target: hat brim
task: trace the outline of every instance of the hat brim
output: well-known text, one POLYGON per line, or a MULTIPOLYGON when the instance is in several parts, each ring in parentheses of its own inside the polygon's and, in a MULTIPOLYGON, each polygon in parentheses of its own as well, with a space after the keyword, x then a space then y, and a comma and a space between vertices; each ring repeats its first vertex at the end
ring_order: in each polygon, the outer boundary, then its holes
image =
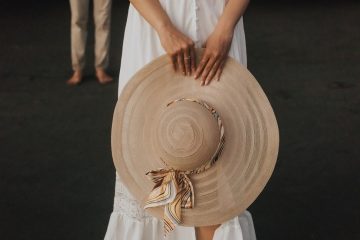
MULTIPOLYGON (((141 69, 129 80, 118 98, 113 117, 111 141, 114 164, 121 180, 143 207, 154 183, 148 179, 145 173, 152 170, 164 167, 152 145, 153 132, 152 127, 160 109, 173 99, 184 97, 199 98, 209 103, 219 112, 225 128, 226 138, 225 146, 219 159, 211 168, 202 173, 190 176, 195 192, 195 208, 182 210, 182 226, 199 226, 219 224, 228 220, 242 213, 259 195, 268 181, 273 171, 277 159, 279 143, 279 136, 277 122, 272 108, 263 90, 251 73, 234 59, 228 57, 220 81, 213 80, 208 86, 200 86, 199 81, 195 81, 193 76, 184 76, 174 72, 167 55, 163 55, 149 63, 141 69)), ((159 218, 163 218, 163 207, 145 209, 152 215, 159 218)), ((197 49, 197 59, 201 58, 202 50, 197 49)))

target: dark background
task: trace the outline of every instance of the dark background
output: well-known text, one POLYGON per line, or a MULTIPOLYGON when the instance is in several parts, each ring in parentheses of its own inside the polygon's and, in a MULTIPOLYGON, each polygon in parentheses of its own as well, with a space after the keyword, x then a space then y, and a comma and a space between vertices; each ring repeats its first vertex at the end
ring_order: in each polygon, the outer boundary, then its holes
MULTIPOLYGON (((360 123, 360 4, 356 1, 252 1, 244 18, 248 57, 248 67, 261 84, 275 111, 280 129, 280 148, 278 162, 273 175, 264 191, 249 209, 253 216, 258 240, 335 239, 360 239, 360 190, 359 165, 360 123)), ((1 1, 0 8, 0 239, 103 239, 112 209, 115 178, 115 170, 112 163, 110 144, 110 130, 113 111, 117 96, 117 83, 101 86, 93 78, 93 28, 90 24, 86 75, 85 82, 78 87, 69 87, 64 83, 71 73, 70 54, 70 13, 68 1, 54 1, 1 1)), ((127 1, 114 1, 113 5, 110 73, 117 79, 120 63, 122 38, 127 12, 127 1)))

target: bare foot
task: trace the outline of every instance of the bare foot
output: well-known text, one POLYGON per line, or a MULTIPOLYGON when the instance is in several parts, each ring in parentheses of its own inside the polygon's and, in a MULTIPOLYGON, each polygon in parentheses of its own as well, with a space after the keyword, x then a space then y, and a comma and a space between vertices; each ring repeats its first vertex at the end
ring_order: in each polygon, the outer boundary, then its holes
POLYGON ((112 81, 114 79, 111 76, 106 73, 104 69, 100 68, 97 68, 96 71, 96 77, 97 77, 100 84, 106 84, 112 81))
POLYGON ((69 85, 77 85, 81 82, 83 75, 82 77, 82 72, 79 70, 75 70, 73 74, 70 78, 71 79, 68 79, 66 83, 69 85))

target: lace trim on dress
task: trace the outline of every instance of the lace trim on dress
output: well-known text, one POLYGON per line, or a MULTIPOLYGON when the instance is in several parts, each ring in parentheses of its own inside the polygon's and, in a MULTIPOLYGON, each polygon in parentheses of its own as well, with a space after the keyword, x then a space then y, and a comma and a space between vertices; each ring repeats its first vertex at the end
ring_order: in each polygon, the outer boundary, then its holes
POLYGON ((141 207, 139 203, 130 193, 124 185, 120 180, 118 176, 118 174, 116 174, 115 195, 114 202, 114 206, 113 212, 115 212, 121 215, 123 215, 132 219, 139 221, 150 219, 154 219, 154 217, 150 215, 141 207))
MULTIPOLYGON (((138 201, 134 198, 125 186, 121 181, 116 172, 115 196, 114 199, 113 213, 127 218, 130 220, 141 222, 156 221, 162 222, 156 218, 147 213, 140 205, 138 201)), ((223 223, 218 228, 237 228, 248 229, 251 225, 250 221, 251 217, 250 212, 246 211, 243 214, 230 220, 223 223)))

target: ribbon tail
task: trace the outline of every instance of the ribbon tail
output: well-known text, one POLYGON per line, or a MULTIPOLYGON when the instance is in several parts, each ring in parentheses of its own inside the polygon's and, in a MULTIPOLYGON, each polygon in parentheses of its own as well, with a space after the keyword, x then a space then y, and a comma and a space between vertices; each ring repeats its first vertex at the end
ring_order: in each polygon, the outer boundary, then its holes
POLYGON ((165 235, 166 237, 167 233, 173 230, 174 230, 175 226, 180 224, 181 222, 181 215, 182 195, 181 197, 180 193, 177 193, 175 198, 172 202, 165 205, 164 214, 164 229, 165 235))
POLYGON ((175 198, 177 193, 173 181, 171 181, 166 184, 161 185, 153 189, 148 198, 144 207, 145 208, 162 206, 172 202, 175 198))
POLYGON ((178 225, 182 223, 182 219, 181 214, 182 208, 192 208, 194 205, 194 191, 193 186, 190 180, 186 174, 181 172, 175 171, 171 171, 161 170, 157 172, 149 172, 149 176, 150 175, 155 185, 149 196, 144 208, 164 206, 164 213, 163 217, 164 229, 164 237, 178 225))
POLYGON ((183 183, 185 186, 181 189, 183 190, 182 197, 182 207, 185 208, 193 208, 194 206, 194 200, 195 198, 194 193, 194 189, 192 183, 189 178, 186 174, 183 174, 183 183))

